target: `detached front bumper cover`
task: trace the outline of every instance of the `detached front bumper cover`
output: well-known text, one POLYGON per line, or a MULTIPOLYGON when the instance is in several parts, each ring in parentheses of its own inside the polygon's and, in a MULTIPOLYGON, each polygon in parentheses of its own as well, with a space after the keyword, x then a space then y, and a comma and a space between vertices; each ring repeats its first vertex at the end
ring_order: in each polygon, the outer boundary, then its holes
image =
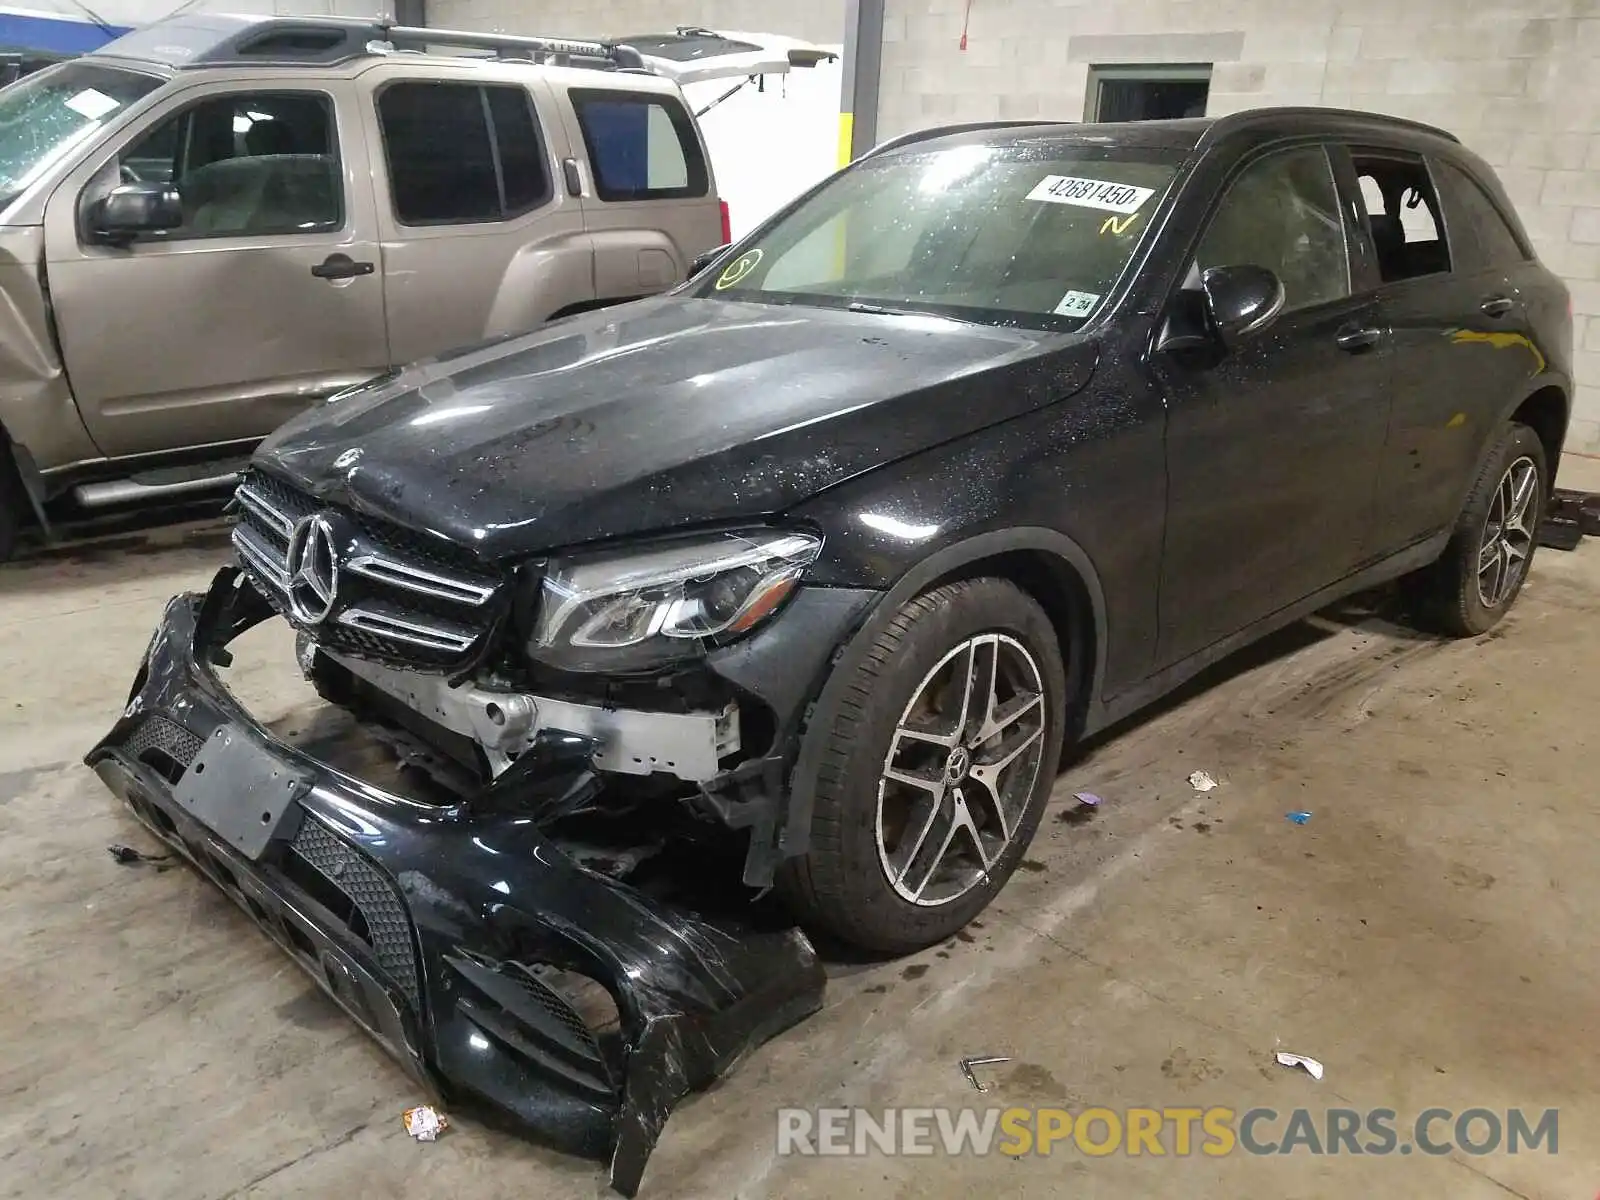
POLYGON ((577 864, 540 830, 535 817, 593 784, 592 742, 549 732, 516 765, 514 786, 497 785, 469 804, 438 808, 390 794, 281 743, 252 719, 218 680, 210 664, 227 662, 226 643, 273 613, 235 569, 220 571, 208 592, 172 599, 147 651, 124 714, 85 760, 150 829, 227 893, 347 1011, 418 1079, 451 1099, 485 1103, 533 1136, 570 1152, 609 1160, 612 1186, 631 1197, 670 1110, 686 1093, 707 1085, 745 1052, 820 1008, 825 976, 801 932, 684 912, 577 864), (616 1007, 611 1033, 587 1020, 557 982, 574 977, 600 984, 616 1007))

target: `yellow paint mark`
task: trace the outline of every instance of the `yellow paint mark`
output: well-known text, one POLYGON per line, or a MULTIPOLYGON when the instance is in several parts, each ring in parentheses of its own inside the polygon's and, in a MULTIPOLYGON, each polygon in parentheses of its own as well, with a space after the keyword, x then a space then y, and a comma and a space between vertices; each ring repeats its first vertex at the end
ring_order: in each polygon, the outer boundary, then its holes
POLYGON ((1547 361, 1534 343, 1524 335, 1515 333, 1501 332, 1480 332, 1468 330, 1456 330, 1450 335, 1453 344, 1484 344, 1496 349, 1506 349, 1520 346, 1525 348, 1534 356, 1537 372, 1541 373, 1546 369, 1547 361))
POLYGON ((1139 214, 1132 214, 1120 219, 1115 216, 1108 217, 1099 230, 1101 235, 1112 234, 1120 236, 1126 233, 1137 219, 1139 214))
POLYGON ((1463 412, 1458 412, 1447 422, 1446 429, 1455 429, 1460 428, 1466 424, 1467 417, 1463 412))
POLYGON ((839 117, 839 137, 837 151, 837 166, 842 167, 848 164, 853 158, 852 148, 853 144, 853 112, 840 112, 839 117))

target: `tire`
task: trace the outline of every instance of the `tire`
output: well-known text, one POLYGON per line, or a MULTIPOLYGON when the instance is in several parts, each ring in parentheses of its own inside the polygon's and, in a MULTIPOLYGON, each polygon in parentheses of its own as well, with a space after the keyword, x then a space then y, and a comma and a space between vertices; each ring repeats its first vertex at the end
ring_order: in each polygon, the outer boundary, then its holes
POLYGON ((19 533, 29 509, 27 496, 11 459, 10 446, 0 436, 0 564, 10 561, 16 550, 19 533))
POLYGON ((1537 545, 1550 491, 1545 449, 1534 429, 1514 422, 1505 427, 1487 457, 1463 507, 1449 543, 1438 560, 1408 581, 1421 623, 1435 631, 1459 638, 1486 634, 1505 616, 1523 586, 1537 545), (1522 506, 1522 519, 1509 528, 1503 520, 1507 505, 1522 506), (1492 544, 1498 548, 1496 563, 1480 572, 1481 558, 1492 544), (1527 486, 1532 491, 1521 499, 1527 486))
POLYGON ((950 938, 983 910, 1015 871, 1039 824, 1055 780, 1069 697, 1058 641, 1048 616, 1032 598, 1008 580, 984 577, 940 586, 905 603, 871 645, 835 698, 818 704, 805 736, 824 740, 819 752, 809 850, 780 869, 778 889, 802 925, 869 951, 902 955, 950 938), (973 698, 961 722, 959 682, 978 663, 979 691, 1000 697, 994 708, 973 698), (959 751, 930 739, 960 731, 959 751), (900 733, 904 723, 917 725, 919 737, 900 733), (936 868, 934 854, 945 844, 950 849, 936 868))

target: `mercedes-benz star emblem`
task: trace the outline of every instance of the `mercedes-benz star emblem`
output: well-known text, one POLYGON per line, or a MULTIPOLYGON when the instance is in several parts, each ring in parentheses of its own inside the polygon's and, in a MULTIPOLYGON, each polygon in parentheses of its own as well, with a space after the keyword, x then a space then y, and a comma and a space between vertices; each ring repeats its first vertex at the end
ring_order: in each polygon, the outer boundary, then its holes
POLYGON ((332 523, 325 514, 317 514, 302 519, 294 525, 287 552, 288 597, 292 614, 304 624, 315 625, 326 619, 334 608, 338 581, 338 555, 332 523))

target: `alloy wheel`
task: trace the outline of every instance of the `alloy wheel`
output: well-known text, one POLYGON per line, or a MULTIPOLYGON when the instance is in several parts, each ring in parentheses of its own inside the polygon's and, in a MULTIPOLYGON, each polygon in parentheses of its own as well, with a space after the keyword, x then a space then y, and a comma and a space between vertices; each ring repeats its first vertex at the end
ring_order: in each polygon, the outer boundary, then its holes
POLYGON ((1045 759, 1046 699, 1038 665, 1024 645, 1006 635, 989 633, 971 637, 947 653, 921 681, 897 722, 879 781, 875 829, 880 863, 890 885, 901 898, 923 907, 948 905, 984 881, 1016 836, 1045 759))
POLYGON ((1533 546, 1532 524, 1539 479, 1538 469, 1532 457, 1523 456, 1512 462, 1505 471, 1489 506, 1478 556, 1478 592, 1480 601, 1486 609, 1497 609, 1514 593, 1526 570, 1533 546))

